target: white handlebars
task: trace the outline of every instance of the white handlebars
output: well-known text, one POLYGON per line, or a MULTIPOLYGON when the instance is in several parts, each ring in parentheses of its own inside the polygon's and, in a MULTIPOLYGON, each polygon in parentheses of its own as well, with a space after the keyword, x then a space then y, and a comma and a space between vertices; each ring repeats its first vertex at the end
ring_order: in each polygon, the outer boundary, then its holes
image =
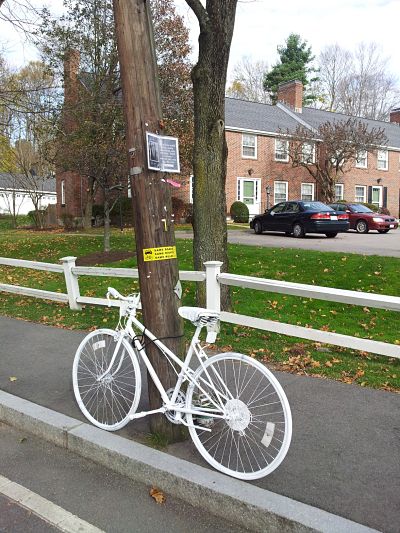
POLYGON ((108 287, 107 296, 108 301, 111 297, 115 299, 119 300, 123 302, 127 302, 128 306, 131 306, 137 309, 141 309, 140 300, 140 293, 131 295, 126 297, 120 294, 117 290, 112 287, 108 287))

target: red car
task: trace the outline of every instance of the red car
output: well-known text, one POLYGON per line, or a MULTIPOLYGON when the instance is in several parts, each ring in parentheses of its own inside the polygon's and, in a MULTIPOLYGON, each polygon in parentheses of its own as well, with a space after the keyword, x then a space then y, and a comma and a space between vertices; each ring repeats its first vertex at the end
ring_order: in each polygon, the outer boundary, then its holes
POLYGON ((334 204, 329 204, 331 208, 338 212, 344 212, 349 215, 350 229, 354 229, 359 233, 366 233, 370 230, 375 230, 379 233, 386 233, 393 229, 398 229, 398 223, 397 219, 389 215, 380 214, 373 211, 367 207, 361 204, 353 203, 343 204, 345 203, 336 203, 334 204))

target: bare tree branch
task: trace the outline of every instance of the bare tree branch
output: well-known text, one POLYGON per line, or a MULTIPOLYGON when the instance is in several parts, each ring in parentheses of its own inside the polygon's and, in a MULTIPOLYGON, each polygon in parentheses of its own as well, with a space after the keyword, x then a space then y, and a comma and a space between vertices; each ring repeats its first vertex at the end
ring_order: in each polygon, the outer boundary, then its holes
POLYGON ((191 9, 192 9, 196 16, 198 20, 201 32, 206 31, 209 24, 209 18, 208 14, 206 10, 201 3, 200 0, 186 0, 186 2, 191 9))
POLYGON ((294 168, 300 167, 306 169, 310 175, 314 178, 320 189, 321 199, 329 203, 335 201, 335 186, 339 179, 354 167, 361 153, 365 152, 374 153, 378 149, 388 143, 383 128, 369 128, 368 124, 356 118, 351 118, 347 120, 327 122, 320 125, 315 133, 299 124, 295 131, 280 132, 279 138, 288 144, 287 154, 294 168))

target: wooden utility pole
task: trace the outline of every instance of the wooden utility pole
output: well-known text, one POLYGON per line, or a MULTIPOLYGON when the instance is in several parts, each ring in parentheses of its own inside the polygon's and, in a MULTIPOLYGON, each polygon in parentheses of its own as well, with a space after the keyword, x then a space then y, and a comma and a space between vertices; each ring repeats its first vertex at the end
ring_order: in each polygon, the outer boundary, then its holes
MULTIPOLYGON (((178 262, 176 258, 146 261, 144 250, 154 250, 147 253, 146 259, 156 255, 155 248, 162 255, 170 256, 175 247, 175 240, 169 186, 164 180, 161 172, 148 170, 146 147, 146 132, 159 133, 161 128, 161 110, 149 0, 113 0, 114 13, 121 75, 127 141, 133 202, 137 257, 144 324, 159 338, 169 338, 165 343, 178 355, 183 342, 183 324, 177 312, 179 300, 176 294, 179 280, 178 262)), ((176 374, 162 355, 153 344, 148 344, 145 349, 165 388, 170 388, 176 382, 176 374)), ((150 417, 151 431, 163 434, 170 441, 178 440, 181 435, 181 428, 168 422, 164 415, 154 415, 150 417)), ((159 393, 149 379, 149 391, 150 409, 155 409, 161 405, 159 393)))

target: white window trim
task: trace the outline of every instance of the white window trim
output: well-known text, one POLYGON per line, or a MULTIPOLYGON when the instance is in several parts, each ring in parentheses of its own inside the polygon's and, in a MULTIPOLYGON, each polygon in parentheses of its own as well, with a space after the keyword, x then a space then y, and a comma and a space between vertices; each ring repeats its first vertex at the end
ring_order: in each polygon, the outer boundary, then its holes
POLYGON ((310 183, 304 182, 305 183, 301 183, 301 200, 303 200, 303 186, 305 185, 309 186, 310 184, 312 188, 312 196, 311 200, 307 200, 310 201, 314 201, 315 199, 315 185, 314 183, 310 183))
POLYGON ((274 157, 275 161, 282 162, 288 162, 289 160, 289 153, 288 155, 289 149, 289 141, 275 138, 275 146, 274 157), (286 147, 286 157, 285 159, 279 158, 277 158, 277 152, 278 154, 277 148, 277 144, 280 143, 285 143, 286 147))
POLYGON ((354 193, 355 202, 362 203, 366 203, 367 199, 367 186, 361 185, 356 185, 355 188, 355 195, 354 193), (362 188, 364 193, 363 196, 363 200, 358 200, 357 197, 357 193, 356 195, 357 188, 362 188))
POLYGON ((193 184, 194 186, 193 180, 194 176, 192 175, 190 175, 189 180, 189 203, 192 204, 193 204, 193 184))
POLYGON ((389 160, 388 154, 389 156, 388 150, 378 150, 377 155, 377 170, 387 171, 388 169, 388 158, 389 160), (385 167, 381 168, 379 166, 379 161, 384 161, 385 163, 385 167), (379 158, 379 155, 385 153, 385 159, 381 158, 379 158))
POLYGON ((257 159, 257 148, 258 140, 256 135, 246 133, 242 133, 242 145, 241 143, 242 157, 244 159, 257 159), (244 143, 244 136, 253 137, 255 141, 254 150, 254 156, 246 155, 244 155, 243 150, 244 147, 253 148, 252 146, 246 145, 244 143))
POLYGON ((65 180, 61 180, 61 205, 64 206, 65 204, 65 180))
POLYGON ((367 150, 363 150, 358 153, 362 154, 360 153, 365 153, 365 164, 363 164, 358 161, 358 157, 357 156, 355 168, 360 168, 364 169, 368 168, 368 152, 367 150))
POLYGON ((336 183, 335 186, 335 201, 342 200, 344 199, 344 184, 336 183), (336 187, 338 187, 342 190, 341 191, 340 197, 337 197, 336 192, 336 187))
POLYGON ((286 181, 274 181, 274 200, 273 205, 277 204, 279 202, 288 201, 288 182, 286 181), (277 200, 276 197, 276 185, 278 184, 284 184, 285 186, 285 199, 281 199, 277 200))

